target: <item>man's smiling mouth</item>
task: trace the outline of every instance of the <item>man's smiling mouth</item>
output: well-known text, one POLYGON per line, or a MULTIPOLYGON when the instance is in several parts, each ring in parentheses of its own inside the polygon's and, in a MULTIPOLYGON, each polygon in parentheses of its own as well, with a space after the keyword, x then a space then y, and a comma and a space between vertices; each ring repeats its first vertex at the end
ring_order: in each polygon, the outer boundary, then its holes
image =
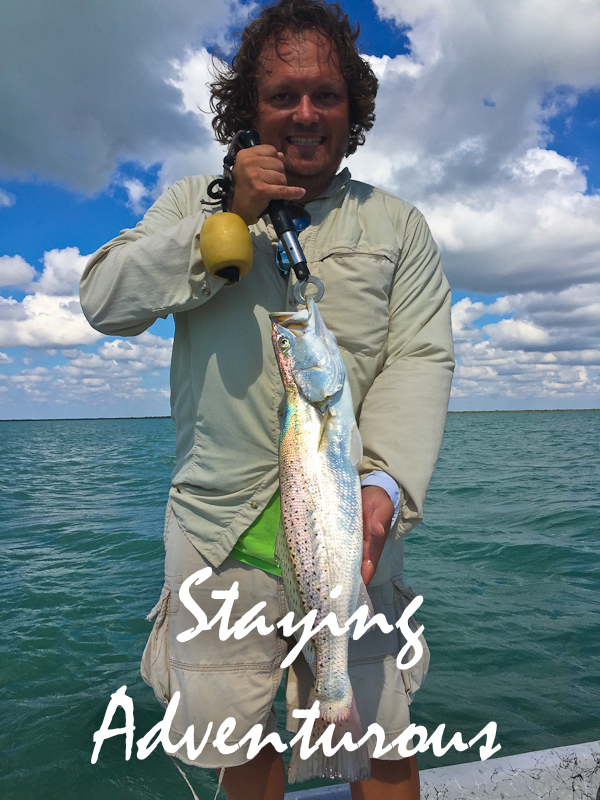
POLYGON ((292 144, 303 146, 313 146, 321 144, 325 141, 325 137, 319 136, 289 136, 285 139, 292 144))

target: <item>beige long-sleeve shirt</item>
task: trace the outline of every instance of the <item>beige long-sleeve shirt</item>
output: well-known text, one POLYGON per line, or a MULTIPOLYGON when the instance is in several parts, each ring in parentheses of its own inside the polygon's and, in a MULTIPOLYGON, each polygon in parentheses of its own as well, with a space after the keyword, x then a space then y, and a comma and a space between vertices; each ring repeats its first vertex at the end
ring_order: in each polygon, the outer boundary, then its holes
MULTIPOLYGON (((207 274, 200 256, 199 233, 205 218, 216 210, 205 203, 210 176, 194 176, 176 183, 163 194, 134 229, 124 231, 93 254, 81 279, 81 303, 91 325, 105 334, 131 336, 144 332, 157 318, 174 314, 175 332, 171 372, 171 408, 177 430, 176 463, 172 478, 171 500, 179 522, 198 549, 216 567, 271 498, 278 485, 278 444, 284 394, 271 344, 269 312, 295 309, 292 277, 283 279, 275 263, 276 234, 262 219, 250 228, 254 249, 253 268, 235 287, 207 274)), ((382 469, 403 488, 404 501, 374 580, 375 585, 401 570, 402 548, 397 541, 422 519, 423 502, 441 444, 454 360, 450 323, 450 291, 440 265, 439 253, 422 215, 410 204, 374 187, 352 180, 345 168, 318 199, 306 204, 313 223, 299 235, 311 273, 322 279, 326 292, 318 306, 325 322, 336 337, 346 366, 364 448, 361 475, 382 469)))

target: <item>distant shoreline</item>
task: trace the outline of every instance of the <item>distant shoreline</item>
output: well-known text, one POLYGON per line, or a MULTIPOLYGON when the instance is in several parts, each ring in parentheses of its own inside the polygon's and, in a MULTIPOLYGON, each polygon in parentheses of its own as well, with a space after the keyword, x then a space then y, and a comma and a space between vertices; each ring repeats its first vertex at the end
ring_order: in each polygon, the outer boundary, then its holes
POLYGON ((600 408, 577 408, 573 409, 524 409, 502 410, 479 410, 457 411, 448 411, 447 414, 471 414, 506 413, 560 413, 564 412, 593 411, 600 411, 600 408))
MULTIPOLYGON (((448 414, 509 414, 532 413, 559 413, 600 411, 600 408, 576 408, 574 409, 528 409, 506 410, 480 410, 448 411, 448 414)), ((167 415, 163 416, 117 417, 60 418, 26 418, 0 419, 0 422, 60 421, 88 421, 113 420, 172 419, 167 415)))

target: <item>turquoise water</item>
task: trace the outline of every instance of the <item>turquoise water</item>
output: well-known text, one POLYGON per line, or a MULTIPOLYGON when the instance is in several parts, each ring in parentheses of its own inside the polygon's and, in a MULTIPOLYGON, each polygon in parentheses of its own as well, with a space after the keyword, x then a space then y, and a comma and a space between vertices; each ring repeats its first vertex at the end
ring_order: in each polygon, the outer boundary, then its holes
MULTIPOLYGON (((145 761, 125 761, 123 736, 105 742, 97 764, 91 766, 92 734, 99 728, 111 694, 125 683, 135 705, 136 740, 161 719, 163 711, 139 676, 138 662, 151 625, 143 619, 157 599, 162 583, 162 521, 174 451, 174 427, 168 419, 0 422, 0 516, 2 583, 0 666, 0 796, 6 800, 184 799, 192 796, 169 759, 157 751, 145 761)), ((427 500, 426 521, 407 539, 406 578, 425 599, 419 615, 432 653, 431 671, 412 708, 413 721, 432 731, 439 723, 470 738, 491 720, 497 721, 501 755, 594 740, 600 735, 600 498, 600 411, 450 414, 441 455, 427 500)), ((443 759, 420 755, 421 768, 477 759, 477 751, 451 752, 443 759)), ((200 800, 213 798, 215 781, 209 772, 189 771, 200 800)))

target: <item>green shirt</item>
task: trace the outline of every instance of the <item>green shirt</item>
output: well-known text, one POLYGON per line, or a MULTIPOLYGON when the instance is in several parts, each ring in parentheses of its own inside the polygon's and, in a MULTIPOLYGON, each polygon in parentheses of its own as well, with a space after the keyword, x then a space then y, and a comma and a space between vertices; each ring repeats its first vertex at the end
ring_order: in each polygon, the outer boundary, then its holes
POLYGON ((230 554, 233 558, 278 576, 282 575, 280 568, 276 563, 274 553, 276 539, 279 527, 281 511, 280 494, 279 488, 259 516, 240 537, 230 554))

